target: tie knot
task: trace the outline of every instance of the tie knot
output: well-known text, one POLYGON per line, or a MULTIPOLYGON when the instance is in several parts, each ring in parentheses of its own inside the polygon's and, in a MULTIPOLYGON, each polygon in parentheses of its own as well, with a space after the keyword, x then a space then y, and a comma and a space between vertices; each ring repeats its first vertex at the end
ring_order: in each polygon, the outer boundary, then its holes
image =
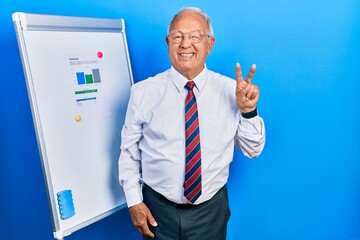
POLYGON ((192 90, 195 85, 196 84, 192 81, 188 81, 185 86, 186 89, 190 91, 191 90, 192 90))

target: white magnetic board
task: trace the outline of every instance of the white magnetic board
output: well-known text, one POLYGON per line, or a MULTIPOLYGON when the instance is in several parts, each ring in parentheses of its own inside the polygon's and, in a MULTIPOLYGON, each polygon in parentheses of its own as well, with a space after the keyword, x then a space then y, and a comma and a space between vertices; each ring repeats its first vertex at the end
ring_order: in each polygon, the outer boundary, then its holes
POLYGON ((118 182, 118 172, 117 163, 120 150, 121 129, 124 121, 131 86, 133 82, 123 19, 102 19, 45 15, 22 13, 14 13, 13 18, 23 65, 32 112, 51 211, 53 223, 54 238, 61 239, 65 236, 109 215, 126 206, 125 196, 118 182))

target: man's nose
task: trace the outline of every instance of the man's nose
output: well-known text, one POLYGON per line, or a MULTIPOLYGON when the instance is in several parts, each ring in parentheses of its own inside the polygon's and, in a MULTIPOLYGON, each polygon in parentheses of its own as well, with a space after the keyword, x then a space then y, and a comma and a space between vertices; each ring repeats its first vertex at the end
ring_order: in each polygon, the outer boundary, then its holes
POLYGON ((185 48, 188 47, 190 47, 192 44, 191 39, 189 35, 190 34, 184 34, 183 41, 181 42, 181 46, 185 48))

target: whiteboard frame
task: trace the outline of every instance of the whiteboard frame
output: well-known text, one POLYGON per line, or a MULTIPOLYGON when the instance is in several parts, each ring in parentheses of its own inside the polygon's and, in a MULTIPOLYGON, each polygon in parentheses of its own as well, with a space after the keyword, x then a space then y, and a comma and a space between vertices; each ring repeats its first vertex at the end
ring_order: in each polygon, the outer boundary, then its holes
POLYGON ((72 227, 65 231, 61 229, 57 213, 57 199, 54 198, 50 170, 47 155, 42 127, 33 84, 33 80, 25 42, 23 31, 69 31, 80 32, 84 31, 89 32, 118 32, 123 34, 124 44, 131 85, 134 83, 132 73, 125 31, 124 19, 91 18, 62 16, 39 14, 35 14, 20 12, 16 12, 11 15, 14 23, 20 53, 30 102, 31 109, 36 135, 46 187, 52 222, 54 238, 58 239, 62 239, 74 232, 108 216, 126 207, 126 202, 110 210, 72 227))

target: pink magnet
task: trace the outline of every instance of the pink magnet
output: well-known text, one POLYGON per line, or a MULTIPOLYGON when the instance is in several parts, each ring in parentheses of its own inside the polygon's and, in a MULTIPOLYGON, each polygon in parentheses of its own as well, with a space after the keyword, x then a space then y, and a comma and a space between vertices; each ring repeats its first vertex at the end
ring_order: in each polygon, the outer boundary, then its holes
POLYGON ((103 53, 102 52, 98 52, 97 55, 98 58, 102 58, 103 57, 103 53))

